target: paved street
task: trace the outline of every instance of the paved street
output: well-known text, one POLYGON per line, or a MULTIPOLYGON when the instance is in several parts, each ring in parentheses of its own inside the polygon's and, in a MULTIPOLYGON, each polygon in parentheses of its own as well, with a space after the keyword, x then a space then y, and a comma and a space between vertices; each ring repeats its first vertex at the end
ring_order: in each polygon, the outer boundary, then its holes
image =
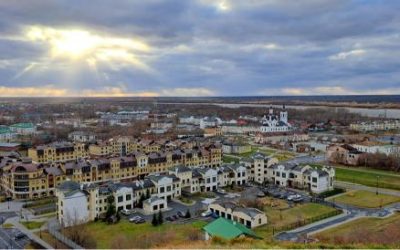
POLYGON ((386 217, 391 215, 397 211, 400 211, 400 203, 396 203, 387 206, 381 209, 370 209, 353 207, 348 205, 335 204, 340 208, 343 209, 344 213, 334 217, 329 218, 292 230, 280 233, 275 236, 276 239, 286 241, 298 241, 302 236, 307 235, 314 234, 321 231, 337 226, 355 219, 365 217, 372 217, 381 218, 386 217))

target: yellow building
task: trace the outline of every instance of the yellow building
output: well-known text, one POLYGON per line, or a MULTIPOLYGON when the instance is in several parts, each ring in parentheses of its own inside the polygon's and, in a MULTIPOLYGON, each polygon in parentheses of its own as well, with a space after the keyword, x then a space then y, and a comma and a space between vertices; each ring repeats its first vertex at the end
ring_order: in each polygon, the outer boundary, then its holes
POLYGON ((41 197, 45 197, 54 195, 54 188, 65 180, 65 176, 63 172, 60 168, 48 166, 45 166, 41 164, 17 162, 14 162, 2 168, 0 178, 2 190, 6 193, 8 197, 12 197, 14 199, 33 199, 41 197))
MULTIPOLYGON (((62 153, 52 148, 48 149, 48 153, 41 152, 39 157, 34 158, 36 162, 16 162, 3 160, 4 167, 0 168, 1 187, 10 196, 16 199, 27 199, 45 197, 54 194, 54 188, 66 179, 80 183, 102 183, 110 181, 119 182, 124 182, 141 179, 152 173, 167 173, 170 168, 176 166, 181 165, 193 167, 201 166, 212 167, 217 167, 221 165, 222 153, 221 148, 214 145, 209 145, 200 149, 190 149, 170 151, 161 151, 149 153, 134 152, 126 156, 114 156, 89 158, 77 157, 78 153, 65 153, 68 152, 75 152, 76 145, 62 153), (56 159, 56 161, 49 163, 38 163, 41 162, 48 162, 52 159, 56 159)), ((36 148, 33 152, 37 152, 43 148, 36 148)))
POLYGON ((86 144, 80 143, 61 142, 57 142, 51 144, 43 145, 28 149, 28 157, 32 159, 33 162, 40 163, 50 163, 68 161, 86 157, 88 156, 88 148, 86 144))

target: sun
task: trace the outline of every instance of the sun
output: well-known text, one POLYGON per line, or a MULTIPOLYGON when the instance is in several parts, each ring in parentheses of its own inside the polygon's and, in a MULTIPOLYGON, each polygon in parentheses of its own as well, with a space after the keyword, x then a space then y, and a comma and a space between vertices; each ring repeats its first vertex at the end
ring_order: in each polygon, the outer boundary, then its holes
POLYGON ((77 61, 86 61, 92 68, 99 62, 105 62, 114 65, 119 63, 121 65, 133 65, 144 70, 151 70, 144 62, 140 60, 140 55, 150 51, 150 46, 138 39, 122 37, 111 36, 107 34, 99 34, 83 29, 59 29, 50 27, 34 26, 30 26, 26 31, 25 35, 28 40, 32 42, 39 43, 47 46, 51 57, 58 59, 66 59, 72 62, 77 61))
POLYGON ((78 58, 88 54, 96 48, 97 48, 100 40, 86 31, 74 30, 69 31, 65 31, 59 34, 59 36, 54 38, 52 42, 52 53, 55 55, 62 55, 69 56, 73 58, 78 58))

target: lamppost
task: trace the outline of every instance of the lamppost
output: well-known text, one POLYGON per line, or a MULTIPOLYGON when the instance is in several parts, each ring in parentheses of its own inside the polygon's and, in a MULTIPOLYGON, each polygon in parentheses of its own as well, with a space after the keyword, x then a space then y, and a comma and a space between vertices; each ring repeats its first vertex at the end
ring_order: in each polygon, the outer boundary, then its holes
POLYGON ((380 178, 379 174, 376 178, 376 195, 378 195, 379 179, 380 178))

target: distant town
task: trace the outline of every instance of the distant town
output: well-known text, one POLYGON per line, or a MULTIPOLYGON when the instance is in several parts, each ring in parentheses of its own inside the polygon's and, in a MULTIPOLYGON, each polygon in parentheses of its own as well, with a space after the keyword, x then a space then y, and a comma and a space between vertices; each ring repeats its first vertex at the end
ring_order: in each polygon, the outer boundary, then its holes
POLYGON ((369 116, 349 111, 342 107, 319 107, 297 108, 283 104, 266 104, 259 106, 226 107, 212 102, 204 104, 169 102, 164 103, 154 98, 136 100, 94 99, 59 102, 48 99, 8 101, 4 99, 0 104, 0 163, 1 209, 0 248, 23 248, 29 245, 45 248, 147 248, 170 247, 194 248, 240 247, 259 248, 277 246, 291 248, 308 244, 312 248, 326 247, 331 248, 340 243, 344 246, 361 247, 370 239, 377 244, 377 236, 383 245, 396 246, 393 238, 385 238, 389 233, 398 234, 400 202, 400 120, 383 116, 369 116), (194 244, 188 247, 187 240, 194 244))

